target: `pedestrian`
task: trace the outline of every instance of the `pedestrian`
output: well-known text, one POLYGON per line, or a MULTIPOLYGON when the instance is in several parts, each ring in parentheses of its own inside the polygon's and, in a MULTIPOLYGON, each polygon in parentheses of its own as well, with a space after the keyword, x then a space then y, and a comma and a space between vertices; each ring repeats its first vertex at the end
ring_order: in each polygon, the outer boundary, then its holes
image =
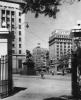
POLYGON ((52 75, 54 75, 54 71, 52 71, 52 75))
POLYGON ((44 79, 44 73, 45 72, 41 71, 41 78, 44 79))
POLYGON ((64 67, 62 70, 62 74, 64 77, 65 74, 64 67))

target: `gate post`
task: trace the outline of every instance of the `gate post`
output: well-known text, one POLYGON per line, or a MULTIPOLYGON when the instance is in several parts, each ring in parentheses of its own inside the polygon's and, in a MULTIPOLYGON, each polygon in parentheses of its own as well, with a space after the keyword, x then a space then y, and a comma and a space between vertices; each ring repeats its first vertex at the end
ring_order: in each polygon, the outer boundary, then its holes
POLYGON ((72 38, 72 48, 73 46, 72 51, 72 56, 71 61, 72 59, 71 63, 72 67, 72 96, 75 98, 79 98, 80 94, 80 88, 78 80, 78 73, 76 72, 78 72, 77 68, 78 70, 78 65, 81 64, 81 63, 78 63, 81 61, 78 61, 78 51, 80 51, 81 49, 80 50, 81 46, 80 42, 81 40, 81 22, 78 22, 76 27, 73 29, 72 29, 70 34, 72 38))
MULTIPOLYGON (((5 76, 5 78, 1 80, 0 78, 0 98, 3 98, 6 97, 12 93, 12 89, 13 89, 13 82, 12 82, 12 39, 13 39, 13 34, 11 32, 9 32, 7 28, 0 28, 0 39, 7 39, 7 55, 5 59, 6 59, 6 66, 5 66, 5 70, 7 68, 7 70, 5 71, 5 75, 7 75, 7 76, 5 76), (8 59, 8 62, 7 62, 7 59, 8 59), (7 64, 8 63, 8 64, 7 64)), ((2 72, 0 72, 0 77, 1 77, 1 73, 2 75, 4 74, 2 72)))
POLYGON ((8 41, 7 46, 8 44, 8 52, 7 50, 8 54, 8 90, 9 94, 11 94, 13 85, 12 78, 12 34, 13 33, 9 32, 8 41))
POLYGON ((76 53, 72 52, 72 59, 71 63, 72 67, 72 73, 71 78, 72 76, 71 80, 72 78, 71 82, 72 80, 72 96, 75 98, 79 97, 78 96, 78 90, 77 86, 78 88, 77 83, 77 64, 76 59, 77 61, 76 57, 76 53))

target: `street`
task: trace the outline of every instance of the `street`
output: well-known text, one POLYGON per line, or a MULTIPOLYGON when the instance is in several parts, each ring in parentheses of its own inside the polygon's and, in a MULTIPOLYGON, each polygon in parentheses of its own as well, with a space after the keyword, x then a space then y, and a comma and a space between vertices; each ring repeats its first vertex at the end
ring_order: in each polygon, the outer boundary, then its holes
POLYGON ((16 91, 12 96, 2 99, 4 100, 66 100, 64 99, 59 99, 59 98, 63 98, 69 96, 71 96, 71 76, 69 75, 70 76, 64 75, 66 76, 58 75, 53 76, 51 75, 45 75, 45 79, 41 79, 41 77, 39 76, 26 76, 18 75, 14 75, 13 78, 14 81, 13 81, 15 89, 18 89, 18 91, 16 91), (57 98, 58 96, 58 99, 57 98))

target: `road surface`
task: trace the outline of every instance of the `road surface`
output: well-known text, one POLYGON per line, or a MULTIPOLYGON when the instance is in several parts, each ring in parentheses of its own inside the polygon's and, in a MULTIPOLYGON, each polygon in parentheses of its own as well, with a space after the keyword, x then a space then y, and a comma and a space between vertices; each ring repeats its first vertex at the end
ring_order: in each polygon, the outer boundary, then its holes
POLYGON ((13 84, 15 88, 15 93, 11 96, 4 99, 2 100, 61 100, 63 99, 59 99, 60 98, 64 98, 63 100, 66 100, 65 99, 66 97, 71 95, 71 77, 66 75, 65 76, 59 75, 52 76, 50 75, 45 75, 45 79, 41 79, 41 77, 39 76, 26 76, 18 75, 14 75, 13 78, 14 81, 12 82, 15 84, 13 84), (57 98, 58 97, 58 99, 57 98))

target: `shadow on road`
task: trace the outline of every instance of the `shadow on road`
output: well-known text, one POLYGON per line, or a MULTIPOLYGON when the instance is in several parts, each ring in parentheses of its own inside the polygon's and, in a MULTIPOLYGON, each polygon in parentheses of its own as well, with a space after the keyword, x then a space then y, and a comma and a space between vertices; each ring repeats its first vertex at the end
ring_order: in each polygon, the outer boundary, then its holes
POLYGON ((53 97, 42 99, 45 100, 73 100, 73 97, 71 96, 61 96, 59 97, 53 97))
POLYGON ((21 91, 23 91, 28 88, 20 87, 14 87, 12 93, 8 96, 12 96, 16 94, 21 91))

